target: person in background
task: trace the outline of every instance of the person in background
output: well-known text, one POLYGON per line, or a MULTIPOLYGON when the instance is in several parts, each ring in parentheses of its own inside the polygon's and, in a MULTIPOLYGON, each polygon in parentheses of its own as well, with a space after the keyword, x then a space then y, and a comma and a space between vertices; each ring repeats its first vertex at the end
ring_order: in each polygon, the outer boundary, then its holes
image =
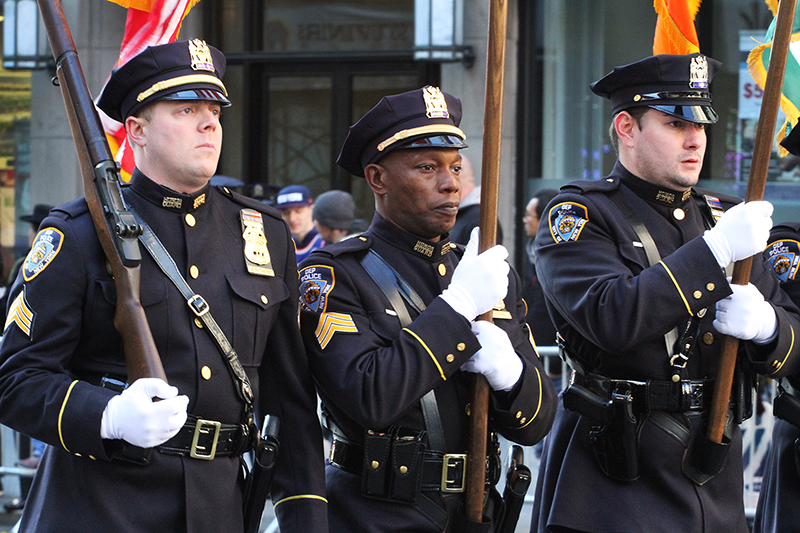
MULTIPOLYGON (((764 469, 754 523, 753 533, 783 533, 797 530, 800 519, 800 434, 800 373, 796 373, 779 382, 779 394, 773 401, 773 413, 775 417, 770 446, 764 469)), ((775 225, 771 232, 768 245, 762 254, 781 283, 781 287, 796 304, 800 307, 800 279, 798 275, 800 252, 800 222, 788 222, 775 225)), ((800 155, 800 125, 795 124, 790 133, 780 142, 795 158, 800 155)))
MULTIPOLYGON (((556 332, 546 308, 544 294, 536 275, 535 254, 534 241, 545 206, 558 194, 558 190, 547 188, 536 192, 528 202, 525 213, 522 220, 527 238, 525 247, 526 259, 523 282, 523 296, 527 304, 526 320, 538 346, 556 346, 556 332)), ((551 363, 558 363, 558 361, 551 361, 551 363)), ((554 369, 550 368, 551 375, 554 369)), ((560 374, 560 362, 558 365, 560 374)))
MULTIPOLYGON (((458 214, 454 225, 450 233, 450 240, 458 244, 466 245, 469 240, 472 229, 479 226, 480 201, 481 197, 481 187, 475 185, 475 181, 474 170, 471 162, 466 156, 462 156, 462 169, 460 174, 461 186, 461 194, 458 214)), ((503 240, 503 233, 501 225, 498 220, 497 229, 497 244, 502 244, 503 240)))
POLYGON ((259 424, 267 413, 280 418, 280 449, 270 493, 282 533, 324 533, 328 529, 322 437, 316 412, 316 395, 297 321, 298 299, 296 260, 289 230, 277 211, 260 202, 210 185, 220 157, 222 139, 221 110, 231 104, 224 83, 225 55, 200 39, 148 47, 111 73, 96 105, 124 127, 136 161, 129 185, 121 189, 128 206, 148 227, 149 245, 141 244, 140 299, 167 381, 154 377, 129 380, 122 337, 115 327, 116 288, 84 197, 54 208, 44 221, 11 291, 0 356, 0 423, 48 444, 29 494, 18 531, 48 533, 63 531, 134 533, 157 531, 187 533, 244 531, 244 455, 253 449, 259 424), (165 275, 154 256, 174 265, 189 289, 179 289, 178 275, 165 275), (156 238, 164 247, 149 247, 156 238))
POLYGON ((290 185, 280 190, 276 198, 275 207, 280 211, 283 218, 289 226, 295 245, 298 264, 314 250, 324 245, 323 239, 316 229, 313 219, 313 209, 314 201, 309 189, 301 185, 290 185))
POLYGON ((595 95, 610 99, 613 118, 609 134, 619 159, 609 175, 598 181, 576 181, 564 186, 546 208, 535 240, 536 270, 565 355, 574 371, 543 449, 532 517, 533 533, 748 532, 743 502, 742 420, 748 416, 755 373, 776 377, 792 374, 800 367, 800 311, 782 290, 761 256, 770 232, 772 205, 767 202, 747 202, 697 187, 707 145, 706 128, 717 121, 708 87, 720 63, 699 53, 683 55, 656 55, 617 68, 590 86, 595 95), (723 444, 711 443, 706 435, 723 335, 739 338, 738 377, 723 444), (753 256, 751 283, 731 286, 724 271, 730 263, 753 256))
POLYGON ((465 249, 449 241, 448 233, 454 224, 460 197, 461 148, 465 147, 460 100, 432 86, 384 98, 350 129, 336 164, 365 180, 375 197, 376 213, 369 229, 360 235, 314 251, 300 266, 301 306, 300 323, 328 426, 333 434, 330 464, 326 467, 331 533, 373 532, 462 533, 469 531, 463 509, 463 479, 469 433, 472 372, 486 375, 491 389, 489 403, 490 441, 484 463, 488 465, 484 515, 493 522, 480 531, 495 531, 502 507, 495 485, 499 456, 496 434, 528 446, 542 439, 550 428, 557 397, 536 355, 525 323, 520 280, 505 260, 507 252, 500 244, 478 254, 478 229, 465 249), (495 323, 474 320, 483 312, 491 312, 495 323))
POLYGON ((316 199, 313 206, 313 218, 316 229, 327 245, 338 242, 348 235, 354 220, 355 204, 352 197, 348 192, 337 190, 332 190, 319 195, 316 199))

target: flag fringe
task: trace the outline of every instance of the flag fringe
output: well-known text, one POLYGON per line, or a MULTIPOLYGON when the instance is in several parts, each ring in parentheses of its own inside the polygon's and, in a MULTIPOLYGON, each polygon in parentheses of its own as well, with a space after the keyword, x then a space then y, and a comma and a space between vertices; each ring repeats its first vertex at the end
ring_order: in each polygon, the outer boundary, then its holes
MULTIPOLYGON (((684 35, 671 16, 667 6, 665 0, 654 0, 654 9, 658 16, 656 26, 661 26, 664 34, 667 38, 672 48, 670 51, 662 50, 656 50, 655 45, 653 50, 654 54, 666 53, 679 54, 681 55, 693 53, 699 53, 699 46, 691 41, 684 35)), ((693 21, 702 0, 689 0, 688 5, 693 23, 693 21)), ((655 34, 658 35, 658 29, 655 34)))

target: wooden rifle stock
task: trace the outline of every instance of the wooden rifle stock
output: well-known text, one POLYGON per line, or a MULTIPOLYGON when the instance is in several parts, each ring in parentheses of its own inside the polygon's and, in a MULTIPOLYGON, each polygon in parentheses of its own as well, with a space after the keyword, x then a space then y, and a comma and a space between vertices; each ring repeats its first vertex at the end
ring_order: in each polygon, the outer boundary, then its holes
POLYGON ((122 338, 129 384, 141 377, 157 377, 166 381, 166 376, 143 309, 139 300, 141 256, 137 240, 142 231, 121 195, 119 170, 114 160, 82 70, 74 43, 59 0, 37 0, 55 60, 58 79, 81 169, 86 200, 98 237, 115 280, 117 302, 114 323, 122 338))
MULTIPOLYGON (((507 0, 490 0, 486 87, 482 160, 480 215, 479 223, 480 231, 479 251, 482 252, 496 244, 498 208, 500 157, 503 103, 505 55, 508 4, 507 0)), ((477 373, 474 377, 470 414, 470 427, 466 476, 466 493, 465 502, 467 519, 474 522, 482 523, 486 469, 486 448, 488 433, 488 418, 489 384, 483 375, 477 373)), ((481 320, 493 321, 491 311, 480 316, 481 320)))
MULTIPOLYGON (((781 0, 779 5, 768 70, 755 140, 753 157, 745 199, 749 202, 763 199, 772 150, 772 146, 789 48, 796 7, 796 0, 781 0)), ((726 423, 738 347, 738 339, 726 335, 722 340, 720 357, 717 366, 716 381, 706 437, 711 441, 721 444, 726 423)), ((745 285, 749 282, 753 257, 735 262, 731 283, 745 285)))

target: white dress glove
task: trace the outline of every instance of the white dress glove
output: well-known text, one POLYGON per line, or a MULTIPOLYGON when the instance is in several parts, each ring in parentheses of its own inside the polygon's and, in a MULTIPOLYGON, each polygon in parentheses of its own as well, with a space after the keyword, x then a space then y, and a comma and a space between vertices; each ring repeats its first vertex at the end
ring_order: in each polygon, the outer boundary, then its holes
POLYGON ((487 321, 480 320, 472 323, 472 330, 482 347, 466 362, 460 367, 463 371, 483 374, 494 391, 509 391, 515 386, 523 371, 523 363, 515 351, 507 334, 501 329, 492 323, 487 321))
POLYGON ((464 254, 461 260, 454 271, 453 276, 449 285, 440 296, 451 307, 469 321, 473 320, 481 314, 487 312, 505 298, 508 290, 508 274, 510 267, 505 260, 508 256, 508 250, 501 245, 496 245, 480 254, 477 254, 479 243, 479 229, 474 228, 464 254))
POLYGON ((777 319, 773 308, 753 284, 749 283, 745 285, 730 285, 734 293, 716 303, 716 317, 712 324, 720 333, 738 338, 742 340, 751 340, 758 344, 765 344, 771 342, 776 335, 777 319))
POLYGON ((147 448, 162 444, 175 435, 187 420, 188 397, 184 395, 178 396, 178 389, 157 378, 142 378, 137 380, 119 395, 111 397, 103 413, 100 432, 103 439, 122 439, 134 445, 147 448), (153 398, 159 398, 162 400, 153 402, 153 398))
POLYGON ((724 268, 731 262, 745 259, 763 251, 766 247, 770 231, 773 223, 771 217, 773 210, 772 204, 766 201, 753 201, 738 204, 724 213, 713 229, 705 231, 703 237, 720 266, 724 268))

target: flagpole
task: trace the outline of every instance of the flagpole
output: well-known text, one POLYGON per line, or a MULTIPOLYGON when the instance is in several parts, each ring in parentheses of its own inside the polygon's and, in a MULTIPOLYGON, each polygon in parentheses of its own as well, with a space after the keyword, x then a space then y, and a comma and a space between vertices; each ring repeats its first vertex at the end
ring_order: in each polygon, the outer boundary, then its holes
MULTIPOLYGON (((796 7, 796 0, 781 0, 776 18, 776 26, 772 42, 770 59, 755 141, 753 156, 745 199, 746 202, 763 199, 780 101, 796 7)), ((716 381, 707 434, 708 439, 717 443, 722 443, 729 403, 738 347, 738 338, 723 335, 720 356, 717 367, 716 381)), ((749 282, 753 257, 735 262, 732 278, 732 284, 745 285, 749 282)))
MULTIPOLYGON (((480 213, 480 239, 479 248, 481 252, 495 245, 497 229, 500 159, 502 122, 508 0, 490 0, 488 44, 487 49, 487 68, 483 140, 480 213)), ((475 373, 470 411, 470 428, 468 458, 466 475, 466 515, 470 521, 480 523, 482 519, 486 470, 486 449, 488 429, 489 384, 483 375, 475 373)), ((492 321, 491 311, 480 316, 481 320, 492 321)))

